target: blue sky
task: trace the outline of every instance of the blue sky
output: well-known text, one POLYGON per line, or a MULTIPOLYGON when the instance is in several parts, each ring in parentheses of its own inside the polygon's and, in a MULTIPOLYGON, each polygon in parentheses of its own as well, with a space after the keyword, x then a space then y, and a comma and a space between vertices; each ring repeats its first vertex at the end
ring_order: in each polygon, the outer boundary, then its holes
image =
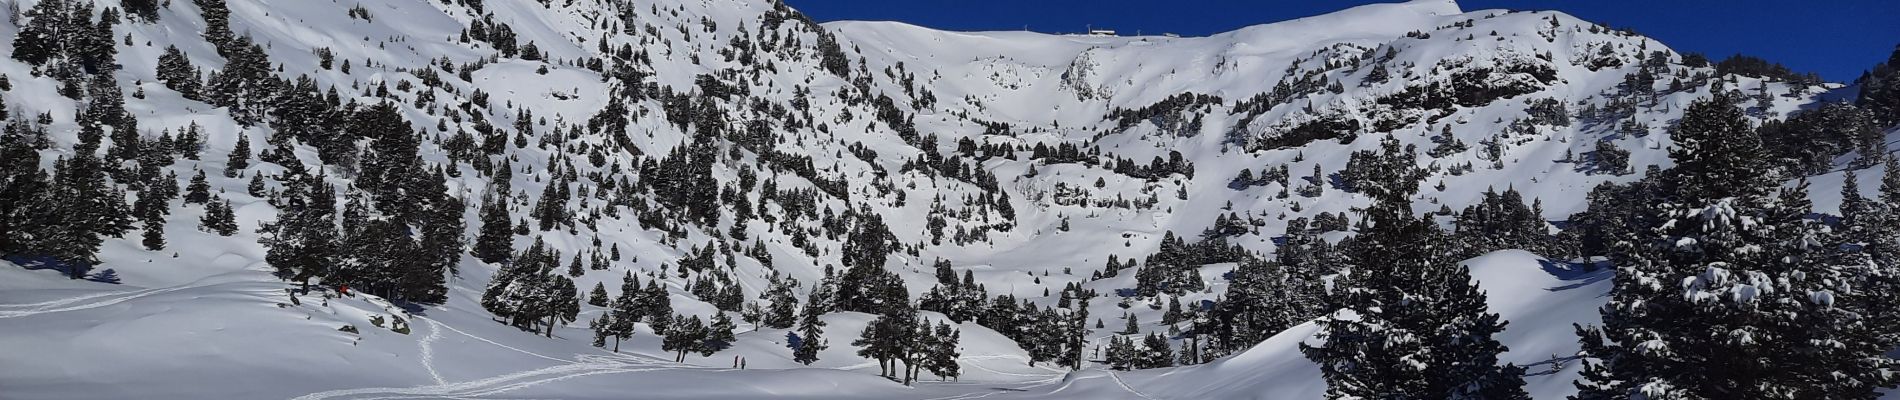
MULTIPOLYGON (((1460 6, 1468 11, 1486 9, 1557 10, 1609 26, 1632 29, 1659 40, 1680 51, 1705 53, 1715 60, 1740 52, 1780 62, 1799 72, 1816 71, 1829 81, 1849 81, 1887 57, 1900 42, 1900 0, 1814 0, 1808 1, 1716 0, 1459 0, 1460 6)), ((945 30, 1031 30, 1046 32, 1076 32, 1088 26, 1151 34, 1167 32, 1196 36, 1226 31, 1245 26, 1320 14, 1357 5, 1387 1, 1181 0, 785 0, 819 21, 848 20, 895 20, 945 30)))

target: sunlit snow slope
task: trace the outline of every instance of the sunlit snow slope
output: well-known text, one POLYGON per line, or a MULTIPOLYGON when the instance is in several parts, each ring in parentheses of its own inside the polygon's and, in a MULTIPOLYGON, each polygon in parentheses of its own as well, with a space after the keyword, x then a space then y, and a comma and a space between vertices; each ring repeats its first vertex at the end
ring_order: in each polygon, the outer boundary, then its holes
MULTIPOLYGON (((990 291, 1050 307, 1069 283, 1108 295, 1079 306, 1110 323, 1087 336, 1097 346, 1117 333, 1123 312, 1139 318, 1142 333, 1163 332, 1159 299, 1133 299, 1125 310, 1115 290, 1133 287, 1133 273, 1091 281, 1111 255, 1127 260, 1151 255, 1168 232, 1194 240, 1227 213, 1259 221, 1227 241, 1266 255, 1289 219, 1350 211, 1368 200, 1327 181, 1317 195, 1296 194, 1316 166, 1330 175, 1387 136, 1424 150, 1454 138, 1470 148, 1417 160, 1435 171, 1412 202, 1420 213, 1475 204, 1487 189, 1512 187, 1542 202, 1545 219, 1562 220, 1585 207, 1583 194, 1598 183, 1635 181, 1651 164, 1668 167, 1669 123, 1708 91, 1627 88, 1625 78, 1646 62, 1686 74, 1709 73, 1662 43, 1555 12, 1467 11, 1447 0, 1372 5, 1204 37, 1092 37, 1021 32, 948 32, 890 22, 810 23, 789 6, 766 0, 486 0, 479 11, 464 0, 230 0, 232 31, 261 43, 283 79, 305 76, 347 101, 378 102, 383 89, 414 128, 423 130, 422 161, 456 170, 447 190, 470 203, 468 237, 480 226, 475 206, 497 182, 448 149, 452 135, 492 127, 508 142, 488 160, 514 168, 504 198, 514 221, 524 221, 560 168, 595 195, 562 200, 586 222, 514 238, 517 251, 538 237, 568 256, 611 247, 629 256, 574 279, 583 291, 602 283, 613 294, 626 274, 663 282, 677 313, 705 316, 723 312, 690 290, 674 269, 702 250, 747 301, 760 297, 773 273, 799 280, 801 299, 841 258, 844 237, 827 227, 848 210, 884 218, 897 248, 885 265, 904 279, 914 299, 934 284, 932 261, 945 258, 990 291), (709 172, 719 217, 696 221, 651 193, 607 193, 609 181, 650 179, 636 170, 698 140, 718 148, 709 172), (509 25, 519 44, 533 43, 547 57, 502 56, 491 43, 461 36, 477 20, 509 25), (1490 93, 1431 108, 1408 103, 1411 88, 1474 84, 1490 93), (1138 176, 1104 162, 1165 160, 1177 152, 1192 170, 1138 176), (1631 152, 1629 171, 1607 171, 1586 160, 1601 140, 1631 152), (1028 149, 1040 144, 1100 151, 1077 160, 1037 159, 1028 149), (1286 182, 1234 185, 1235 176, 1283 167, 1293 174, 1286 182), (1298 140, 1308 126, 1353 125, 1354 136, 1298 140), (1559 104, 1563 121, 1532 117, 1531 103, 1559 104), (319 67, 319 50, 329 50, 347 69, 319 67), (998 154, 960 148, 963 143, 1014 146, 998 154), (740 145, 741 133, 763 135, 763 144, 740 145), (589 68, 598 60, 630 69, 589 68)), ((260 150, 278 126, 241 126, 223 109, 187 98, 156 81, 156 59, 171 45, 209 72, 226 62, 200 35, 206 22, 194 1, 172 0, 156 22, 128 21, 117 26, 118 81, 146 139, 198 124, 207 138, 202 156, 164 167, 184 179, 206 170, 212 190, 235 205, 239 232, 226 238, 197 229, 204 206, 171 202, 164 251, 145 250, 136 233, 106 241, 100 257, 120 283, 67 280, 56 271, 0 261, 0 399, 405 398, 1076 398, 1318 398, 1325 384, 1296 348, 1314 329, 1303 324, 1236 355, 1198 366, 1117 373, 1092 366, 1076 372, 1038 362, 1000 333, 972 323, 960 324, 962 377, 948 383, 926 373, 916 388, 889 382, 849 343, 873 316, 846 312, 825 315, 830 346, 811 367, 792 362, 785 331, 741 323, 735 347, 677 364, 645 323, 618 354, 591 346, 587 322, 605 310, 591 305, 549 338, 499 323, 478 302, 496 267, 464 256, 444 304, 405 308, 371 297, 292 296, 265 261, 256 229, 277 216, 274 206, 246 190, 252 174, 277 175, 285 166, 257 161, 236 179, 219 174, 239 136, 260 150)), ((1521 251, 1500 251, 1466 262, 1508 325, 1505 360, 1530 367, 1529 390, 1539 398, 1562 398, 1577 372, 1571 323, 1596 323, 1612 270, 1585 270, 1521 251)), ((13 85, 2 101, 18 116, 49 115, 53 145, 42 152, 44 167, 74 150, 80 105, 32 67, 7 57, 0 66, 13 85)), ((1771 99, 1750 107, 1751 119, 1777 118, 1812 103, 1836 86, 1802 86, 1737 75, 1730 86, 1771 99)), ((1210 289, 1181 296, 1183 302, 1218 299, 1232 263, 1201 267, 1210 289)), ((324 169, 313 146, 297 144, 298 163, 324 169)), ((1815 178, 1815 193, 1838 193, 1838 173, 1815 178)), ((351 184, 355 173, 331 166, 325 177, 335 186, 351 184)), ((0 19, 0 38, 18 35, 19 25, 0 19)), ((1822 212, 1839 200, 1816 196, 1822 212)))

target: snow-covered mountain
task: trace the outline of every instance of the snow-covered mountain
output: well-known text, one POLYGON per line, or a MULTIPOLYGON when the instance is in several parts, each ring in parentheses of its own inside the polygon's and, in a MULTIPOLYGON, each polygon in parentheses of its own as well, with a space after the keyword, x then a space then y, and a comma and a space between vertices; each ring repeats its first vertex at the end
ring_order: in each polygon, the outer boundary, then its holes
MULTIPOLYGON (((776 285, 803 301, 869 251, 904 284, 909 299, 927 299, 939 280, 939 259, 985 292, 1035 304, 1023 319, 1089 316, 1079 347, 1093 361, 1113 337, 1169 332, 1173 347, 1188 345, 1177 325, 1163 324, 1170 301, 1195 307, 1224 299, 1234 261, 1188 266, 1206 288, 1169 296, 1136 296, 1138 268, 1103 267, 1170 251, 1171 241, 1228 244, 1255 255, 1271 255, 1290 221, 1341 219, 1320 236, 1337 242, 1370 199, 1352 188, 1347 162, 1389 138, 1418 149, 1417 165, 1430 171, 1412 205, 1449 228, 1452 214, 1509 187, 1539 202, 1542 220, 1561 221, 1588 207, 1587 193, 1601 182, 1636 182, 1648 166, 1671 167, 1669 126, 1716 81, 1759 100, 1743 104, 1754 122, 1782 119, 1823 99, 1842 85, 1726 73, 1654 40, 1559 13, 1463 9, 1449 0, 1370 5, 1204 37, 1104 37, 1015 32, 948 32, 891 22, 815 23, 784 3, 765 0, 584 0, 168 1, 100 0, 83 13, 116 55, 117 69, 0 59, 0 92, 13 125, 43 127, 50 141, 36 152, 45 171, 85 148, 88 113, 101 108, 99 82, 115 83, 131 122, 109 126, 105 149, 146 148, 194 133, 202 145, 153 158, 99 151, 127 205, 155 191, 138 176, 171 174, 179 187, 204 171, 205 188, 230 206, 238 230, 225 236, 199 227, 212 205, 178 198, 162 202, 170 212, 103 241, 89 280, 68 280, 56 262, 21 250, 0 266, 0 398, 950 398, 1067 396, 1077 398, 1317 398, 1327 386, 1297 348, 1317 328, 1305 323, 1201 365, 1119 372, 1092 364, 1073 372, 1023 344, 1040 325, 958 322, 960 378, 909 387, 878 377, 878 365, 850 342, 876 317, 862 312, 824 313, 827 348, 809 365, 794 361, 786 329, 743 320, 731 347, 678 364, 647 322, 617 352, 592 346, 589 324, 611 308, 582 303, 576 317, 545 332, 512 327, 484 303, 484 292, 512 272, 469 253, 486 231, 485 208, 500 207, 512 253, 542 243, 584 298, 597 285, 616 295, 627 276, 659 284, 672 311, 688 316, 741 318, 744 302, 766 306, 776 285), (383 192, 379 160, 398 160, 447 194, 415 208, 459 211, 463 238, 437 302, 292 291, 267 256, 286 207, 312 182, 328 183, 335 204, 372 203, 367 220, 407 220, 379 195, 418 196, 413 188, 383 192), (414 164, 378 147, 410 132, 420 139, 414 164), (369 121, 378 103, 392 107, 407 129, 369 121), (258 47, 207 40, 226 19, 229 33, 258 47), (235 82, 243 67, 282 80, 235 82), (164 70, 188 60, 189 86, 164 70), (1071 291, 1099 294, 1069 306, 1071 291), (862 233, 875 219, 889 236, 862 233), (323 110, 287 116, 290 104, 323 110)), ((1613 272, 1550 261, 1579 255, 1504 250, 1465 261, 1508 325, 1504 360, 1529 367, 1527 390, 1539 399, 1574 393, 1575 323, 1596 324, 1613 272)), ((0 22, 5 37, 31 37, 42 8, 77 7, 73 0, 16 0, 16 17, 0 22)), ((1817 212, 1838 213, 1840 172, 1811 176, 1817 212)), ((336 254, 341 269, 408 270, 415 259, 336 254)))

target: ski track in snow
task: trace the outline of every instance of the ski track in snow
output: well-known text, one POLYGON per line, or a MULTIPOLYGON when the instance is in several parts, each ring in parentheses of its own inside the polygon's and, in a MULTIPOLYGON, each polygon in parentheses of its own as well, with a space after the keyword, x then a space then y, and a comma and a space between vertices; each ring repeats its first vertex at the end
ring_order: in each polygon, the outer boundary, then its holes
POLYGON ((194 285, 183 285, 171 287, 124 292, 114 292, 88 295, 37 303, 23 304, 0 305, 0 319, 14 318, 51 313, 65 312, 83 310, 109 306, 144 297, 198 287, 194 285), (105 297, 110 297, 115 295, 124 295, 126 296, 72 306, 67 305, 105 297), (7 308, 26 308, 23 310, 4 310, 7 308))
POLYGON ((298 397, 293 400, 314 400, 337 399, 372 400, 424 397, 450 397, 461 398, 492 395, 574 378, 602 374, 640 372, 671 369, 675 368, 628 364, 570 363, 463 382, 405 388, 368 388, 336 390, 314 393, 298 397))
POLYGON ((141 290, 123 291, 114 291, 98 293, 62 299, 53 300, 36 303, 16 304, 0 304, 0 309, 21 308, 48 308, 101 297, 116 295, 138 293, 157 289, 139 289, 141 290))
POLYGON ((976 363, 970 363, 966 365, 992 373, 1000 375, 1026 377, 1045 378, 1053 376, 1060 378, 1061 374, 1029 374, 1006 372, 986 367, 976 363))
POLYGON ((923 399, 926 400, 966 400, 990 397, 998 394, 1011 393, 1021 393, 1026 392, 1032 389, 1063 382, 1063 375, 1057 375, 1045 379, 1026 382, 1027 385, 1009 388, 995 388, 986 392, 972 392, 942 397, 923 399))
POLYGON ((415 316, 416 319, 428 321, 434 326, 438 326, 449 329, 450 331, 503 348, 541 358, 559 362, 570 363, 576 362, 574 360, 570 360, 552 357, 510 346, 493 341, 486 338, 471 334, 457 329, 450 325, 438 323, 432 319, 420 316, 415 316))
POLYGON ((1155 400, 1155 399, 1133 388, 1120 378, 1119 374, 1112 370, 1108 370, 1108 374, 1115 382, 1121 388, 1141 398, 1151 400, 1155 400))
POLYGON ((580 377, 604 374, 689 369, 712 371, 730 371, 730 369, 700 367, 682 364, 670 365, 625 354, 577 354, 574 360, 560 359, 505 345, 455 328, 431 319, 415 316, 430 326, 431 332, 420 340, 422 364, 438 384, 406 388, 366 388, 334 390, 309 394, 294 399, 299 400, 349 399, 356 400, 376 400, 422 398, 468 398, 498 394, 549 383, 580 377), (442 328, 493 345, 525 354, 562 363, 558 365, 506 374, 477 380, 448 383, 433 366, 433 342, 442 338, 442 328))
POLYGON ((437 384, 445 384, 447 383, 434 366, 433 353, 433 343, 442 338, 442 325, 432 320, 425 320, 430 327, 430 333, 419 341, 419 351, 421 362, 424 367, 437 384))

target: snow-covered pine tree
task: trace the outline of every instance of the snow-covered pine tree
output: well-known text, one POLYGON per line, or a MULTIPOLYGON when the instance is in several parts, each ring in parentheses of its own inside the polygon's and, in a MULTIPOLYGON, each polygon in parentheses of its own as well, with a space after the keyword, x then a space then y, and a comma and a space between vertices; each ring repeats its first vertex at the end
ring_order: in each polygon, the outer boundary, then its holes
POLYGON ((551 282, 549 292, 545 298, 548 321, 543 335, 551 338, 554 327, 575 321, 579 310, 580 301, 578 291, 573 281, 565 276, 555 274, 551 274, 546 276, 551 282))
POLYGON ((1437 301, 1431 304, 1434 322, 1439 328, 1430 336, 1435 354, 1433 374, 1434 389, 1445 390, 1445 397, 1453 399, 1529 399, 1529 395, 1524 389, 1523 368, 1508 364, 1500 366, 1500 355, 1509 349, 1495 337, 1504 330, 1506 324, 1498 314, 1489 311, 1485 294, 1472 279, 1468 271, 1459 265, 1437 270, 1430 278, 1437 280, 1426 284, 1439 292, 1437 301))
POLYGON ((166 50, 160 56, 156 64, 156 78, 168 88, 180 93, 186 99, 203 100, 201 96, 202 82, 198 70, 184 54, 175 46, 167 46, 166 50))
POLYGON ((1630 259, 1618 268, 1612 300, 1602 308, 1603 326, 1577 327, 1586 358, 1578 398, 1599 399, 1639 396, 1654 398, 1874 398, 1874 388, 1892 385, 1892 360, 1885 357, 1883 347, 1854 332, 1867 328, 1854 309, 1857 277, 1852 268, 1829 260, 1819 238, 1824 231, 1805 217, 1810 211, 1805 184, 1777 191, 1774 171, 1759 163, 1760 141, 1732 100, 1722 94, 1692 104, 1673 131, 1677 146, 1669 151, 1678 166, 1663 177, 1669 200, 1652 209, 1664 221, 1656 231, 1628 240, 1630 259))
POLYGON ((285 186, 275 221, 264 224, 260 229, 259 243, 267 249, 265 259, 276 271, 278 277, 299 282, 307 292, 310 279, 328 275, 339 257, 340 236, 336 226, 335 193, 321 176, 290 175, 284 178, 285 186))
POLYGON ((123 0, 121 3, 124 8, 126 13, 130 16, 135 16, 146 22, 157 22, 159 19, 158 11, 161 0, 123 0))
POLYGON ((1143 348, 1138 359, 1134 361, 1135 369, 1163 368, 1172 366, 1174 353, 1166 337, 1157 332, 1145 336, 1143 340, 1143 348))
MULTIPOLYGON (((1842 264, 1863 264, 1867 268, 1865 287, 1856 291, 1869 294, 1900 293, 1900 158, 1890 156, 1883 162, 1885 166, 1877 199, 1868 201, 1867 214, 1861 218, 1864 229, 1849 231, 1847 241, 1849 245, 1858 245, 1867 259, 1863 261, 1850 259, 1842 264)), ((1875 331, 1888 348, 1900 347, 1900 297, 1891 296, 1869 295, 1859 297, 1858 307, 1864 310, 1875 331)))
MULTIPOLYGON (((1368 223, 1343 248, 1353 269, 1334 284, 1333 298, 1341 310, 1319 318, 1321 346, 1300 345, 1307 358, 1321 365, 1330 398, 1455 398, 1482 387, 1489 394, 1494 382, 1511 382, 1502 377, 1514 374, 1515 368, 1480 362, 1505 350, 1489 336, 1503 329, 1496 316, 1484 308, 1484 295, 1474 289, 1458 290, 1447 282, 1467 282, 1470 277, 1451 259, 1445 237, 1432 223, 1413 216, 1409 198, 1417 191, 1422 172, 1416 165, 1416 152, 1387 137, 1377 152, 1365 151, 1354 155, 1365 167, 1354 188, 1375 200, 1363 213, 1362 222, 1368 223)), ((1494 390, 1510 393, 1507 387, 1494 390)))
POLYGON ((559 225, 564 224, 566 220, 566 205, 567 197, 563 194, 567 186, 564 179, 556 174, 545 187, 531 215, 538 223, 539 230, 548 231, 559 225))
POLYGON ((1131 340, 1123 336, 1111 336, 1104 359, 1105 363, 1112 369, 1119 370, 1129 370, 1133 368, 1139 356, 1138 351, 1133 345, 1131 340))
POLYGON ((760 294, 760 298, 769 302, 769 304, 762 313, 760 323, 765 326, 775 329, 784 329, 792 327, 797 321, 798 301, 793 292, 799 284, 796 279, 774 273, 770 279, 770 288, 765 292, 760 294))
POLYGON ((1500 193, 1488 188, 1481 201, 1464 209, 1456 218, 1457 233, 1456 237, 1467 254, 1458 254, 1464 258, 1502 249, 1520 249, 1539 254, 1548 254, 1554 251, 1543 216, 1535 214, 1518 191, 1512 188, 1500 193))
POLYGON ((273 73, 273 67, 263 47, 247 36, 243 36, 231 41, 230 45, 219 45, 220 52, 227 60, 224 69, 213 75, 205 84, 205 90, 213 105, 228 108, 232 119, 248 127, 263 121, 276 94, 276 89, 281 83, 273 73))
POLYGON ((1900 123, 1900 45, 1896 45, 1888 60, 1878 65, 1855 81, 1860 85, 1860 91, 1856 101, 1859 106, 1872 112, 1879 126, 1892 126, 1900 123))

